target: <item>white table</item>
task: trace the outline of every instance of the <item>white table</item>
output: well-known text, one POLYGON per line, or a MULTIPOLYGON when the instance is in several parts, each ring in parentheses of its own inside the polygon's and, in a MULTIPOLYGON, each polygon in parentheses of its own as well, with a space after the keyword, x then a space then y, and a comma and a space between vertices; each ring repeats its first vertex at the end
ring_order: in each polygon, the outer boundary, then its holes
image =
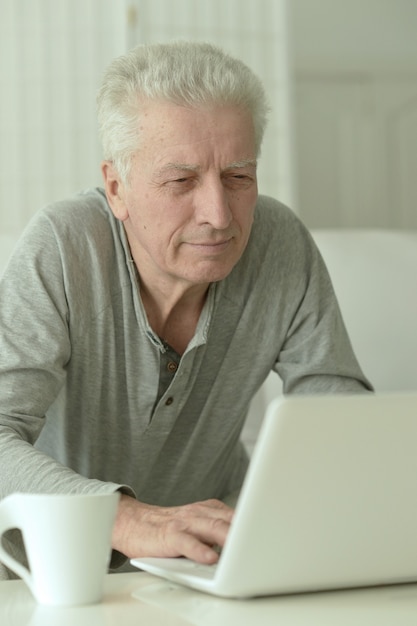
POLYGON ((94 606, 71 608, 48 608, 37 605, 22 581, 0 581, 0 626, 183 626, 191 624, 201 626, 398 626, 417 624, 417 585, 407 585, 369 589, 308 594, 249 600, 226 600, 213 597, 166 582, 145 573, 133 573, 107 575, 105 586, 105 595, 102 603, 94 606))

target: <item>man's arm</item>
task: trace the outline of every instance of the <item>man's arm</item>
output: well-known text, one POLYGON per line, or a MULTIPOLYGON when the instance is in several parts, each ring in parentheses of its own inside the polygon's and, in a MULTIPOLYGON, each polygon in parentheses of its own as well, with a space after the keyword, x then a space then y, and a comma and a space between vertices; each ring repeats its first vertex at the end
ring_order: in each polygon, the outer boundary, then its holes
MULTIPOLYGON (((0 361, 1 392, 0 407, 0 498, 16 490, 68 493, 109 492, 117 489, 123 492, 114 532, 113 548, 126 557, 135 556, 183 555, 204 562, 212 562, 218 558, 211 545, 223 545, 233 512, 230 508, 218 501, 168 508, 142 504, 135 499, 133 489, 121 484, 85 477, 33 447, 45 423, 45 411, 55 399, 65 381, 67 366, 71 358, 71 346, 67 323, 68 312, 66 308, 67 298, 64 292, 64 278, 57 244, 48 222, 44 219, 36 227, 36 231, 20 250, 7 280, 1 284, 2 301, 7 303, 0 314, 2 347, 0 361), (28 248, 35 239, 33 254, 28 248)), ((117 565, 122 559, 115 554, 112 565, 117 565)))

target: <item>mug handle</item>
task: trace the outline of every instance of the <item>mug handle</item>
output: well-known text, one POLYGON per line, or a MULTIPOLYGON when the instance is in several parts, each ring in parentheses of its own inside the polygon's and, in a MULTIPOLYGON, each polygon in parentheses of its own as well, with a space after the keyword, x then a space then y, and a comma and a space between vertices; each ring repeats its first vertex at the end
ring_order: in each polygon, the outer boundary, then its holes
POLYGON ((2 538, 4 533, 9 530, 17 528, 15 516, 13 514, 14 501, 19 498, 19 494, 12 494, 0 502, 0 561, 25 581, 28 586, 32 589, 33 585, 32 577, 27 567, 26 567, 11 555, 3 546, 2 538))

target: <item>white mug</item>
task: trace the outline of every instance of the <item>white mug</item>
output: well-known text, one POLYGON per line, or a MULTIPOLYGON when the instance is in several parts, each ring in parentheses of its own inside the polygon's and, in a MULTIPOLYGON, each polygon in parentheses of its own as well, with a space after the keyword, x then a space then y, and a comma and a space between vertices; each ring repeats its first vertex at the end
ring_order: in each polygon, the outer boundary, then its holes
POLYGON ((0 560, 26 582, 38 602, 43 605, 64 606, 73 606, 97 603, 102 599, 104 580, 111 554, 111 536, 120 494, 116 492, 111 494, 63 495, 17 493, 9 496, 0 502, 0 560), (21 531, 30 569, 30 571, 7 552, 1 542, 2 535, 8 530, 16 528, 21 531))

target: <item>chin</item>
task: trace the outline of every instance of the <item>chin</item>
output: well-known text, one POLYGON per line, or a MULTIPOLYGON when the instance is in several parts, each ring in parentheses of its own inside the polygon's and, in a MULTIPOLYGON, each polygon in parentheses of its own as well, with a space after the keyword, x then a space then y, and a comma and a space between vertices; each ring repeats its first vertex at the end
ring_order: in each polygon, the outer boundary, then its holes
POLYGON ((191 284, 200 285, 207 284, 220 281, 226 278, 231 272, 240 259, 244 250, 238 249, 233 250, 229 250, 228 254, 215 256, 189 255, 181 260, 181 264, 177 264, 178 275, 191 284))
POLYGON ((212 268, 200 268, 199 271, 195 268, 197 270, 190 273, 185 277, 188 281, 194 284, 207 284, 221 281, 228 276, 234 267, 235 263, 231 264, 227 264, 227 266, 212 268))

